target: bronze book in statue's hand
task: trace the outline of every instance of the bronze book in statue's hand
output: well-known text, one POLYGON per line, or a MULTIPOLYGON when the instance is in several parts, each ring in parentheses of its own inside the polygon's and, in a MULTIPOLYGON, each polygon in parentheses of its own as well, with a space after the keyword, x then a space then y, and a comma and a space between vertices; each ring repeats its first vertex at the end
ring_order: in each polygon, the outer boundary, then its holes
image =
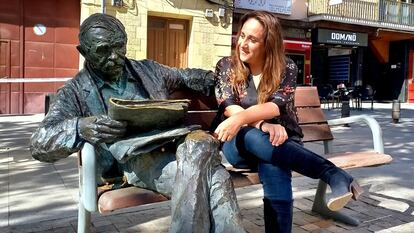
POLYGON ((128 124, 128 128, 131 128, 140 132, 158 129, 165 129, 180 125, 182 123, 187 111, 190 100, 186 99, 174 100, 127 100, 114 98, 110 98, 108 112, 110 117, 115 120, 122 121, 126 121, 128 124))

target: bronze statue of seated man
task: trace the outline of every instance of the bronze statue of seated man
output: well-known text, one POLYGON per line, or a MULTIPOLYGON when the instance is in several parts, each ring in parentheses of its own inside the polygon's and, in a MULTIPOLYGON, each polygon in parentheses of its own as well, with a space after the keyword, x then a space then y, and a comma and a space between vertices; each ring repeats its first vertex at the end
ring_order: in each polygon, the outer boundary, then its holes
MULTIPOLYGON (((218 152, 219 142, 206 132, 176 125, 180 132, 163 141, 162 145, 155 144, 148 150, 142 150, 122 161, 118 161, 111 151, 111 146, 124 140, 127 129, 127 123, 108 118, 108 101, 111 97, 130 100, 159 99, 167 99, 169 94, 176 89, 186 87, 207 94, 212 93, 214 88, 214 77, 212 72, 199 69, 183 69, 171 68, 150 60, 142 60, 138 61, 126 58, 127 35, 123 25, 117 18, 103 14, 93 14, 81 24, 79 36, 80 44, 77 48, 85 59, 84 67, 73 79, 69 81, 58 91, 56 99, 45 118, 31 138, 31 151, 34 158, 41 161, 54 162, 80 150, 86 141, 95 146, 98 164, 97 175, 100 179, 100 185, 109 182, 126 180, 129 184, 156 191, 170 197, 172 201, 172 221, 170 232, 184 233, 189 232, 244 232, 241 222, 241 217, 230 176, 224 167, 220 165, 221 158, 218 152)), ((135 146, 134 135, 138 138, 145 132, 128 132, 128 145, 135 146)), ((114 184, 113 188, 118 187, 123 184, 114 184)), ((157 137, 159 132, 152 134, 157 137)))

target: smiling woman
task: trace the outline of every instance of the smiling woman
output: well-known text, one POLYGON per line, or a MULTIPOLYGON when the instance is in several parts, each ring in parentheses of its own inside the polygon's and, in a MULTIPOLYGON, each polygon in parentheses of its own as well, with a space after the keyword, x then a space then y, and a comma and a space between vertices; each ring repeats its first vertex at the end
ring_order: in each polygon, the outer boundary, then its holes
POLYGON ((318 178, 331 186, 332 196, 326 199, 326 205, 331 211, 336 211, 342 208, 352 197, 356 198, 359 194, 358 186, 350 175, 324 158, 303 147, 301 139, 303 135, 298 123, 297 113, 294 104, 296 85, 297 66, 289 59, 285 57, 281 27, 276 17, 270 13, 262 11, 252 11, 243 16, 241 20, 241 26, 237 35, 237 42, 235 54, 231 57, 222 58, 217 64, 216 71, 217 80, 216 91, 219 108, 226 119, 219 124, 215 130, 216 137, 224 143, 222 150, 226 158, 234 167, 243 168, 253 166, 258 172, 264 191, 264 216, 266 232, 278 232, 289 233, 292 229, 293 202, 292 198, 291 175, 292 170, 312 178, 318 178))

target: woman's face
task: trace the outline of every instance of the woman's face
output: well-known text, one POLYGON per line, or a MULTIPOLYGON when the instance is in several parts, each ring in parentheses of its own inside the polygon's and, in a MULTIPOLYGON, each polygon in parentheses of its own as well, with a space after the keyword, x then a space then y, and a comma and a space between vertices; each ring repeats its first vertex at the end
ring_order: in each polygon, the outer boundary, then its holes
POLYGON ((265 39, 264 29, 261 23, 257 20, 253 18, 249 18, 244 24, 241 29, 241 32, 238 41, 240 56, 241 61, 247 63, 250 67, 255 66, 262 68, 263 64, 264 64, 265 54, 264 37, 265 39))

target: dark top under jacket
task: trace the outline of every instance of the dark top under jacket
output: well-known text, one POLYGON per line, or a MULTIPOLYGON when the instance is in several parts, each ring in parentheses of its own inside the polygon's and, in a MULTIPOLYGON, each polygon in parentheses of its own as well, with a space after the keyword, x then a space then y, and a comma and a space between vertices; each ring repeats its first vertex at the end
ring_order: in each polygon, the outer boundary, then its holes
MULTIPOLYGON (((296 87, 297 67, 291 59, 287 59, 286 68, 283 74, 279 89, 270 96, 268 100, 270 102, 274 102, 279 108, 281 115, 267 122, 280 124, 285 127, 289 137, 298 141, 303 137, 302 131, 298 124, 297 112, 294 106, 294 95, 296 87)), ((257 104, 257 91, 254 84, 252 75, 250 74, 245 84, 239 93, 235 93, 232 88, 230 83, 231 71, 231 57, 225 57, 218 61, 215 72, 217 81, 215 92, 217 100, 219 105, 219 109, 224 110, 227 106, 234 105, 238 105, 246 109, 251 106, 257 104)))

